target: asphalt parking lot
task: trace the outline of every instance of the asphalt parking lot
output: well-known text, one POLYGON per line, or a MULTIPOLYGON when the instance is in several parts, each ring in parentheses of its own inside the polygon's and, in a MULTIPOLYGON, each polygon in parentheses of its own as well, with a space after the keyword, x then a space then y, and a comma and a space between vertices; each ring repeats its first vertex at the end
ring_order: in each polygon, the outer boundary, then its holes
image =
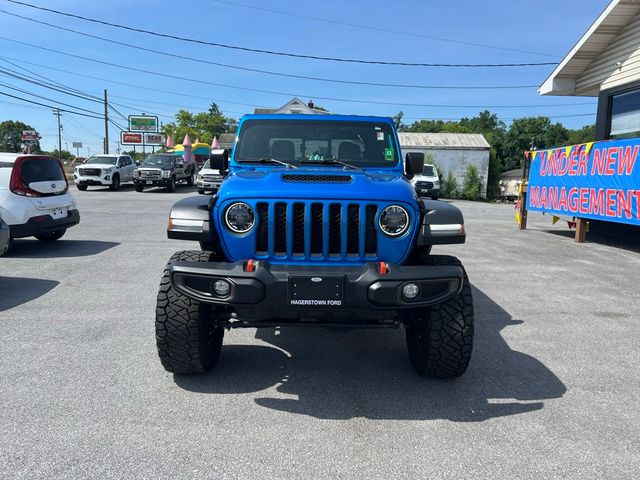
POLYGON ((468 374, 455 381, 428 381, 416 375, 407 360, 403 330, 264 329, 228 331, 220 363, 209 375, 177 378, 163 370, 156 355, 153 323, 157 287, 164 264, 173 251, 196 248, 197 244, 167 240, 165 230, 170 204, 195 192, 182 186, 173 194, 156 191, 136 192, 128 185, 119 192, 95 189, 82 193, 71 187, 81 210, 81 224, 69 230, 62 240, 48 247, 32 239, 18 241, 8 257, 0 259, 0 476, 7 478, 416 478, 638 478, 640 474, 640 337, 637 323, 640 310, 640 256, 634 246, 616 247, 607 242, 573 243, 563 227, 538 214, 531 214, 529 231, 517 231, 512 205, 457 202, 466 217, 468 244, 437 248, 434 252, 455 254, 463 260, 473 285, 476 310, 476 344, 468 374))

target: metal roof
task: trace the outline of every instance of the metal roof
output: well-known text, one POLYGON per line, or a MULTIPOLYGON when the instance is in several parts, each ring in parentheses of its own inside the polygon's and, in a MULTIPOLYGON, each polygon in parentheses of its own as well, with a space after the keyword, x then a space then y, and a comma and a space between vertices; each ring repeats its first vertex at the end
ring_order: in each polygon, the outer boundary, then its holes
POLYGON ((632 20, 634 16, 640 13, 640 0, 613 0, 593 23, 585 33, 539 88, 540 95, 574 95, 597 96, 599 92, 599 85, 588 91, 576 92, 576 80, 608 46, 632 20))
POLYGON ((486 140, 482 134, 452 133, 423 133, 401 132, 398 135, 401 148, 407 148, 409 147, 431 149, 445 149, 486 150, 490 149, 490 145, 486 140))

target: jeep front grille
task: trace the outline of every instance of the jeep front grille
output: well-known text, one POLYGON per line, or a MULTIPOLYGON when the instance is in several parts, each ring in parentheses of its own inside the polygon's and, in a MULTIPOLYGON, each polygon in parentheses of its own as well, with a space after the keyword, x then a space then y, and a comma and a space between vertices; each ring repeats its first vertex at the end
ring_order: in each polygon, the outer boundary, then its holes
POLYGON ((378 231, 375 225, 378 206, 361 202, 331 202, 297 201, 288 201, 260 202, 256 204, 257 215, 256 236, 256 256, 264 258, 292 259, 375 260, 378 255, 378 231))

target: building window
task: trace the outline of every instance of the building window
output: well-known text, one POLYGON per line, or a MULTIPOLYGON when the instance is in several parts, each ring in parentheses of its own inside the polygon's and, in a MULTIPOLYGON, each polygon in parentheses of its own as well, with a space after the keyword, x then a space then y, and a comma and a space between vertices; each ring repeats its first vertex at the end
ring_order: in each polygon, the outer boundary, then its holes
POLYGON ((636 90, 611 96, 611 113, 610 138, 628 138, 640 136, 640 90, 636 90))

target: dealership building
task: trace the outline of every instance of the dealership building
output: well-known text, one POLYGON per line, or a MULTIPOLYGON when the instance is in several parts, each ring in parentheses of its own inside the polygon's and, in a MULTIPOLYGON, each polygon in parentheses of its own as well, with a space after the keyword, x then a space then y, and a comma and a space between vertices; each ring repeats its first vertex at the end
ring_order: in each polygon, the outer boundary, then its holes
POLYGON ((640 137, 640 2, 635 0, 613 0, 589 28, 541 86, 538 92, 542 95, 599 97, 596 124, 596 140, 603 140, 619 138, 640 137))

